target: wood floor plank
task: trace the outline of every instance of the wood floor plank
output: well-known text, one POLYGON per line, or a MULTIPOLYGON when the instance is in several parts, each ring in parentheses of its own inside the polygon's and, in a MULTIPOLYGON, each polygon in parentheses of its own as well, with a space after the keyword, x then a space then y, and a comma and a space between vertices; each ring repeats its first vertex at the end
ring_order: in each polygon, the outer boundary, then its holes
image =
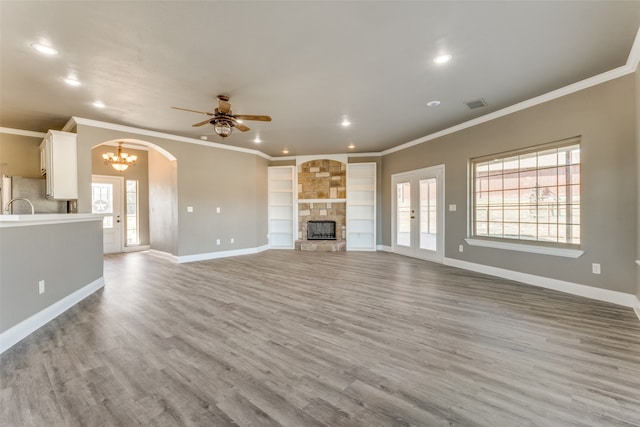
POLYGON ((631 309, 389 253, 312 253, 287 250, 179 265, 145 252, 105 256, 106 286, 0 356, 0 425, 15 426, 336 426, 640 426, 640 323, 631 309))

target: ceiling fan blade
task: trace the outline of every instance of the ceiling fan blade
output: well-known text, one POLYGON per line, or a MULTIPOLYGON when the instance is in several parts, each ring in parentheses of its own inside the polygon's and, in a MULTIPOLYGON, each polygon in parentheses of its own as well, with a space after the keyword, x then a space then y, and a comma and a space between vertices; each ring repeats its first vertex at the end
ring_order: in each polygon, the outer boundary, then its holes
POLYGON ((241 130, 239 131, 245 132, 250 130, 250 128, 243 124, 239 123, 236 122, 236 126, 235 124, 236 129, 241 130))
POLYGON ((228 97, 222 96, 218 96, 218 111, 224 114, 230 114, 231 112, 231 105, 228 99, 228 97))
POLYGON ((270 116, 260 115, 244 115, 238 114, 240 115, 234 115, 233 117, 240 120, 264 121, 268 122, 272 121, 271 117, 270 116))
POLYGON ((211 122, 214 119, 209 118, 201 122, 196 123, 191 126, 195 127, 202 126, 211 122))
POLYGON ((170 107, 173 109, 197 113, 204 114, 212 116, 216 115, 214 113, 206 112, 195 110, 178 107, 170 107))

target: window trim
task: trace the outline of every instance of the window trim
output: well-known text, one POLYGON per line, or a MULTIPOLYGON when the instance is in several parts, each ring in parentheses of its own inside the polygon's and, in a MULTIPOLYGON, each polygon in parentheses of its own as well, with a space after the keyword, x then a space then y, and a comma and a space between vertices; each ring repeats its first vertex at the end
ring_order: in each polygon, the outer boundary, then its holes
MULTIPOLYGON (((509 156, 517 156, 530 153, 535 153, 552 148, 560 148, 578 144, 582 151, 581 135, 571 137, 521 149, 511 150, 471 158, 468 162, 468 184, 469 206, 467 222, 467 237, 464 241, 471 246, 475 246, 509 250, 573 258, 577 258, 585 253, 581 248, 582 236, 578 244, 521 239, 507 239, 496 237, 475 235, 475 207, 476 185, 474 165, 496 158, 501 158, 509 156)), ((583 170, 581 157, 580 164, 581 175, 583 170)), ((580 200, 580 207, 582 207, 582 194, 580 200)), ((582 186, 580 192, 582 193, 582 186)))
POLYGON ((527 244, 523 243, 518 243, 506 242, 497 238, 492 238, 493 240, 487 240, 474 237, 470 237, 464 239, 467 244, 474 246, 508 250, 523 252, 533 253, 570 258, 578 258, 584 254, 584 251, 580 249, 576 249, 527 244))

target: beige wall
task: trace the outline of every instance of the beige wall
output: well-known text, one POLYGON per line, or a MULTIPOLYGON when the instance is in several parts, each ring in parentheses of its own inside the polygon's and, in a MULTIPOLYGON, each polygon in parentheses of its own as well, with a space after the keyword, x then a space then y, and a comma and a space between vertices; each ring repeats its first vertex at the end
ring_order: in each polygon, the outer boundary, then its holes
POLYGON ((43 138, 37 138, 10 134, 0 133, 0 175, 15 176, 20 176, 30 178, 41 178, 40 171, 40 167, 39 146, 43 138))
POLYGON ((630 75, 479 125, 397 152, 384 156, 382 160, 382 202, 383 244, 391 245, 391 175, 397 173, 445 163, 445 206, 456 203, 457 211, 445 213, 445 257, 525 273, 633 294, 637 291, 634 263, 636 250, 636 162, 635 158, 636 128, 634 82, 635 76, 630 75), (467 235, 468 183, 468 160, 472 158, 555 141, 578 135, 582 136, 582 247, 584 254, 579 259, 574 259, 480 247, 465 246, 463 254, 458 252, 458 245, 463 244, 467 235), (602 275, 596 275, 591 273, 591 263, 601 263, 602 275))

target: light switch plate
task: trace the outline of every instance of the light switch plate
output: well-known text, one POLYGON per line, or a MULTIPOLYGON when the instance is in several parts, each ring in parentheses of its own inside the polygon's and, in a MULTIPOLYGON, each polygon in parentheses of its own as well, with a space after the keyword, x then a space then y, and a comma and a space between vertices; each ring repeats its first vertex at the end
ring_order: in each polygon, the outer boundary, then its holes
POLYGON ((452 212, 456 211, 457 209, 457 205, 455 204, 450 204, 449 207, 449 211, 452 212))

